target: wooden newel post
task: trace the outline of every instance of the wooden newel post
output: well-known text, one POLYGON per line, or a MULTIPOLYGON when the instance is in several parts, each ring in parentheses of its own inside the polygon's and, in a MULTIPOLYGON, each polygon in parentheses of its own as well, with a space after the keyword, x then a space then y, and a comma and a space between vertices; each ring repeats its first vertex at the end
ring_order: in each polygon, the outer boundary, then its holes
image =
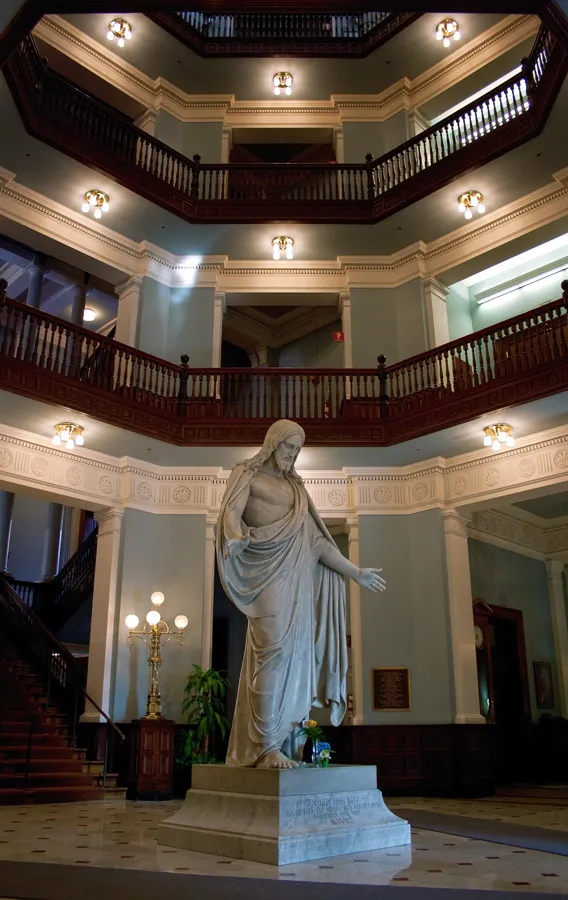
MULTIPOLYGON (((562 294, 562 299, 566 302, 564 303, 568 304, 568 280, 565 280, 561 282, 562 294)), ((0 288, 0 292, 1 294, 1 290, 0 288)))
POLYGON ((367 197, 369 200, 374 199, 375 193, 374 181, 373 174, 373 154, 369 153, 365 156, 366 165, 367 169, 367 197))
POLYGON ((189 375, 188 362, 189 364, 189 356, 185 354, 180 357, 182 369, 179 376, 178 399, 178 415, 185 415, 187 400, 187 387, 189 375))
POLYGON ((192 158, 193 160, 191 190, 191 198, 198 199, 199 195, 199 183, 201 164, 201 158, 200 154, 194 154, 192 158))
POLYGON ((380 418, 384 418, 388 416, 388 394, 386 368, 386 357, 382 354, 377 357, 378 365, 379 397, 380 418))

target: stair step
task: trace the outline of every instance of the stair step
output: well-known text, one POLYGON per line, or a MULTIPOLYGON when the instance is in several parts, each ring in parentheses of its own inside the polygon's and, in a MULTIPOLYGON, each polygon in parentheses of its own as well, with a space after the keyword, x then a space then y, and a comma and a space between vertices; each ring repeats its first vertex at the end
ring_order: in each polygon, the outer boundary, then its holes
POLYGON ((59 772, 29 772, 26 779, 25 773, 13 774, 0 772, 0 786, 5 787, 17 787, 26 782, 28 788, 44 787, 75 786, 81 787, 93 785, 93 780, 91 776, 78 772, 70 772, 70 773, 58 771, 59 772))
MULTIPOLYGON (((14 732, 10 733, 0 733, 0 747, 28 745, 29 736, 29 732, 14 732)), ((43 746, 48 745, 56 747, 58 746, 65 747, 66 743, 61 735, 56 733, 50 734, 34 733, 32 739, 32 746, 42 745, 43 746)))
POLYGON ((26 764, 30 772, 42 773, 45 774, 51 772, 79 773, 84 774, 83 764, 81 760, 71 759, 65 757, 53 758, 42 758, 32 757, 28 765, 24 756, 7 760, 0 764, 0 772, 6 772, 7 766, 17 773, 25 771, 26 764))
MULTIPOLYGON (((68 759, 79 760, 85 757, 80 755, 87 751, 77 751, 64 744, 59 744, 56 746, 44 745, 46 746, 36 745, 32 746, 32 758, 37 759, 53 759, 58 758, 66 760, 68 759)), ((0 747, 0 757, 9 760, 27 758, 28 749, 27 742, 13 745, 0 747)))
POLYGON ((0 805, 69 802, 100 800, 105 799, 105 791, 100 788, 91 786, 59 786, 55 787, 38 787, 26 789, 18 788, 0 788, 0 805))

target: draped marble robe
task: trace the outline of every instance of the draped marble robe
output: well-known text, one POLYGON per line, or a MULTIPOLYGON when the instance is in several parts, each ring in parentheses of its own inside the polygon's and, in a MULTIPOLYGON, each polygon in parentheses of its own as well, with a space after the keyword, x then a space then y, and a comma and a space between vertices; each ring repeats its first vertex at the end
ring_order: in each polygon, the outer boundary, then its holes
POLYGON ((329 707, 332 725, 341 725, 346 709, 347 651, 345 613, 345 585, 343 577, 318 561, 321 551, 332 538, 316 510, 300 478, 294 471, 281 473, 295 492, 291 511, 282 519, 266 527, 244 529, 251 541, 242 554, 225 559, 226 518, 257 473, 248 460, 233 469, 224 496, 217 527, 217 562, 222 585, 228 597, 248 618, 246 642, 226 763, 232 766, 255 766, 269 751, 280 750, 293 730, 307 718, 312 707, 329 707))

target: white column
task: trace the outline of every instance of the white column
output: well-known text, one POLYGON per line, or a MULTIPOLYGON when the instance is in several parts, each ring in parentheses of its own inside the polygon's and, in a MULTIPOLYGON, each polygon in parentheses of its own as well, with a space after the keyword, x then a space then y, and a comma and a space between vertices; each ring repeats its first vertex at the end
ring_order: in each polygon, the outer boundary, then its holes
POLYGON ((230 159, 230 152, 232 148, 232 128, 229 126, 223 126, 222 131, 221 158, 220 160, 221 164, 228 164, 230 159))
MULTIPOLYGON (((362 628, 361 605, 361 587, 352 580, 349 587, 350 608, 351 656, 352 689, 353 697, 353 725, 364 725, 363 675, 362 628)), ((359 526, 357 517, 347 520, 348 550, 348 558, 355 566, 359 567, 359 526)))
MULTIPOLYGON (((95 513, 98 524, 97 550, 93 591, 92 611, 87 678, 87 692, 107 714, 112 716, 113 686, 113 650, 116 640, 120 638, 121 623, 116 621, 117 597, 119 586, 118 579, 121 545, 121 530, 124 511, 111 509, 95 513), (115 629, 119 629, 119 637, 115 633, 115 629)), ((81 721, 103 721, 96 709, 88 703, 81 721)))
POLYGON ((339 310, 341 315, 342 325, 342 329, 344 336, 344 368, 353 368, 352 339, 351 312, 351 302, 349 292, 342 292, 339 296, 339 310))
POLYGON ((34 257, 34 261, 27 270, 29 274, 29 281, 26 299, 26 304, 34 308, 40 308, 41 304, 43 284, 45 273, 45 265, 34 257))
POLYGON ((8 571, 8 559, 12 521, 12 514, 15 494, 12 492, 2 490, 0 493, 0 574, 4 573, 8 571))
POLYGON ((455 704, 454 723, 459 724, 485 724, 485 718, 480 714, 472 597, 468 544, 468 520, 459 515, 453 508, 442 511, 444 525, 452 660, 454 682, 455 704))
POLYGON ((74 551, 70 551, 71 541, 71 532, 74 508, 64 505, 62 515, 62 522, 61 526, 57 570, 59 572, 72 556, 74 551))
POLYGON ((434 278, 430 278, 423 281, 424 301, 429 345, 430 349, 435 348, 450 341, 446 298, 450 290, 434 278))
POLYGON ((212 660, 213 619, 214 613, 214 590, 216 557, 214 528, 217 521, 217 516, 206 518, 206 541, 202 620, 202 641, 201 666, 205 669, 210 669, 212 660))
POLYGON ((152 136, 155 136, 155 130, 157 115, 157 111, 149 108, 144 111, 134 122, 135 126, 141 130, 152 136))
POLYGON ((44 539, 42 565, 42 581, 52 581, 57 573, 63 511, 63 505, 56 503, 49 503, 47 517, 47 521, 44 539))
POLYGON ((223 324, 223 318, 226 311, 226 300, 225 293, 221 292, 216 292, 214 296, 213 336, 212 345, 212 367, 217 368, 221 367, 222 332, 223 324))
POLYGON ((118 299, 118 307, 115 337, 117 341, 132 347, 136 347, 138 342, 138 330, 140 307, 140 295, 142 280, 139 276, 133 276, 126 281, 118 285, 115 289, 118 299))
POLYGON ((568 717, 568 628, 564 590, 562 575, 565 563, 561 560, 546 560, 546 566, 550 608, 554 643, 558 684, 560 713, 562 717, 568 717))
POLYGON ((333 134, 333 141, 335 150, 336 162, 339 164, 343 164, 345 160, 344 153, 344 136, 342 128, 335 128, 333 134))

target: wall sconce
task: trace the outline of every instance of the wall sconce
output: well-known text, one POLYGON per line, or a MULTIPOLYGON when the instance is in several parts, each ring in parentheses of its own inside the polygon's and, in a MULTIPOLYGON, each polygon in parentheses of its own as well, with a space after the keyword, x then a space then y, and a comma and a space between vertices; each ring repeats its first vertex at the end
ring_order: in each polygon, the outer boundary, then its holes
POLYGON ((289 96, 292 92, 293 76, 288 72, 277 72, 273 77, 274 93, 278 97, 282 91, 289 96))
POLYGON ((56 446, 60 446, 64 443, 67 450, 73 450, 76 444, 79 447, 84 445, 84 439, 83 435, 84 427, 71 423, 60 423, 54 426, 54 434, 52 438, 52 443, 56 446))
POLYGON ((436 40, 443 40, 443 46, 447 48, 450 46, 452 37, 454 41, 459 41, 461 37, 457 21, 451 18, 445 18, 436 26, 436 40))
POLYGON ((501 450, 502 446, 512 447, 516 444, 513 435, 513 428, 510 424, 500 423, 488 426, 483 429, 485 437, 483 442, 486 447, 491 447, 496 452, 501 450))
POLYGON ((273 257, 274 260, 280 260, 282 255, 285 254, 286 259, 293 260, 293 254, 294 240, 288 236, 278 236, 272 239, 273 257))
POLYGON ((463 212, 466 219, 471 219, 473 214, 473 209, 477 209, 478 214, 483 214, 485 211, 485 206, 483 202, 484 198, 481 192, 474 190, 469 190, 459 195, 458 200, 458 208, 460 212, 463 212))
POLYGON ((105 193, 96 189, 91 189, 84 194, 84 201, 81 207, 82 212, 87 213, 92 210, 95 218, 100 219, 103 212, 107 213, 110 209, 110 197, 105 193))
MULTIPOLYGON (((184 640, 183 632, 188 624, 188 618, 184 615, 175 616, 174 622, 175 630, 170 627, 162 618, 158 608, 153 608, 146 615, 146 620, 142 629, 138 630, 139 618, 135 614, 126 615, 125 624, 129 631, 127 642, 131 650, 135 638, 141 639, 147 646, 149 650, 148 664, 150 668, 150 689, 147 697, 146 712, 144 719, 158 719, 162 717, 161 698, 159 683, 159 673, 162 662, 161 647, 175 638, 179 646, 183 646, 184 640)), ((165 596, 161 591, 153 592, 150 599, 154 607, 159 607, 165 602, 165 596)))
POLYGON ((130 24, 122 18, 118 17, 109 23, 109 29, 107 33, 107 38, 110 42, 117 38, 117 45, 121 48, 125 46, 125 41, 131 39, 132 35, 132 29, 130 24))

